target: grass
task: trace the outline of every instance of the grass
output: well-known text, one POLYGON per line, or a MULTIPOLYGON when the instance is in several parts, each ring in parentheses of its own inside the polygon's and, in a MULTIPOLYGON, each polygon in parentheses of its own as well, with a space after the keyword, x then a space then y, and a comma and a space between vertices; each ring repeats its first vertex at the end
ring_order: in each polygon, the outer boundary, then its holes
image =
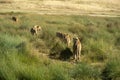
POLYGON ((40 15, 36 14, 12 13, 1 13, 0 16, 0 80, 106 80, 110 79, 115 80, 119 79, 120 70, 119 69, 119 57, 120 47, 119 41, 120 43, 120 18, 118 17, 110 17, 112 18, 106 17, 91 17, 87 16, 71 15, 40 15), (72 57, 72 43, 69 48, 57 38, 56 37, 56 32, 58 31, 62 31, 60 32, 68 33, 73 36, 74 35, 76 35, 81 38, 82 48, 81 62, 76 63, 72 63, 71 59, 72 57), (30 28, 36 24, 41 26, 42 30, 38 35, 32 36, 30 32, 30 28), (17 16, 18 18, 18 22, 14 22, 11 18, 13 16, 17 16), (45 56, 45 54, 49 55, 53 55, 49 57, 45 56), (97 64, 102 63, 99 65, 97 64), (93 64, 95 65, 90 65, 93 64))
POLYGON ((0 10, 1 8, 0 12, 12 12, 10 11, 15 12, 22 12, 43 14, 58 14, 56 15, 63 14, 67 15, 71 14, 78 15, 80 14, 83 15, 100 16, 106 16, 111 17, 112 15, 112 17, 116 16, 120 16, 119 14, 119 10, 120 6, 119 5, 120 1, 118 0, 114 0, 116 1, 112 0, 108 1, 103 0, 97 1, 99 0, 34 0, 36 1, 30 0, 25 0, 27 1, 22 0, 18 1, 20 0, 1 0, 0 3, 0 10), (14 6, 11 6, 12 5, 14 6))
POLYGON ((114 80, 119 80, 120 78, 119 74, 120 76, 120 68, 119 70, 120 64, 119 60, 120 58, 119 59, 120 55, 119 53, 116 53, 117 57, 114 55, 116 54, 112 54, 112 55, 109 59, 104 69, 103 70, 102 75, 102 79, 105 80, 111 79, 114 80))
POLYGON ((80 63, 76 66, 75 67, 74 69, 73 67, 73 71, 71 73, 72 77, 76 80, 100 80, 100 71, 98 69, 91 66, 85 63, 80 63))

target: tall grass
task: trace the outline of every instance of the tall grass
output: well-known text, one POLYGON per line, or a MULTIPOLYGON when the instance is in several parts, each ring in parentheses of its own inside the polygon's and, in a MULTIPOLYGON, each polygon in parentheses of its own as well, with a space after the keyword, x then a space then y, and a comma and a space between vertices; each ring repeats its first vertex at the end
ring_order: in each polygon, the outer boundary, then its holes
POLYGON ((1 56, 0 61, 1 59, 0 66, 0 79, 3 80, 59 80, 57 79, 62 80, 67 80, 67 77, 64 75, 63 74, 64 69, 62 67, 58 69, 58 66, 54 64, 53 64, 46 66, 46 62, 42 61, 42 58, 41 60, 31 55, 30 54, 30 47, 28 48, 25 42, 23 44, 22 40, 23 41, 21 38, 20 40, 18 36, 13 36, 6 34, 1 34, 3 35, 0 35, 1 40, 0 41, 1 46, 0 44, 1 49, 0 54, 1 56), (4 35, 4 37, 2 36, 4 35), (56 66, 56 70, 55 68, 56 66), (51 77, 52 76, 54 77, 51 77))
POLYGON ((111 79, 115 80, 119 79, 119 56, 120 49, 119 45, 120 39, 119 40, 120 32, 120 23, 119 25, 120 18, 113 18, 95 17, 81 16, 71 15, 67 16, 63 15, 48 15, 26 14, 22 14, 16 13, 18 14, 10 13, 3 13, 5 14, 0 14, 0 80, 75 80, 102 80, 100 79, 106 80, 111 79), (56 37, 56 31, 60 31, 64 33, 68 33, 73 36, 73 35, 77 35, 81 40, 82 47, 81 58, 82 62, 80 63, 75 63, 69 62, 72 56, 72 44, 71 42, 71 47, 67 47, 63 42, 56 37), (30 28, 35 25, 39 25, 42 27, 42 31, 37 35, 33 36, 30 32, 30 28), (12 21, 11 17, 15 15, 15 16, 19 17, 17 18, 19 19, 17 23, 13 21, 12 21), (40 54, 44 54, 44 53, 52 55, 52 59, 46 56, 40 54), (96 64, 101 62, 100 66, 96 64), (89 65, 93 63, 96 65, 89 65), (55 59, 53 58, 57 58, 57 60, 55 59), (97 67, 95 66, 99 66, 99 68, 97 67))
POLYGON ((120 68, 120 61, 119 63, 120 59, 119 56, 120 58, 120 54, 118 53, 114 53, 114 55, 110 56, 108 61, 104 69, 103 70, 102 75, 102 79, 105 80, 109 80, 107 79, 112 80, 119 80, 120 78, 120 71, 119 66, 120 68), (116 55, 115 56, 115 54, 116 54, 116 55))
POLYGON ((95 68, 85 63, 79 63, 79 64, 75 66, 75 67, 72 71, 71 73, 72 77, 76 80, 100 80, 100 73, 99 69, 95 69, 95 68))

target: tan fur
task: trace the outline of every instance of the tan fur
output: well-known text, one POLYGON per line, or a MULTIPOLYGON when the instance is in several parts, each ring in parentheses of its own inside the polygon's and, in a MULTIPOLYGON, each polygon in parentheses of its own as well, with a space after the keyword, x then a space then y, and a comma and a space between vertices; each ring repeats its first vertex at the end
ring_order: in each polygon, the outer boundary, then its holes
POLYGON ((56 36, 60 38, 63 42, 67 44, 67 46, 69 46, 71 41, 70 39, 70 35, 65 33, 60 32, 56 32, 56 36))
POLYGON ((42 30, 42 28, 40 26, 36 25, 32 27, 30 31, 31 33, 32 34, 34 35, 39 33, 37 32, 42 30))
POLYGON ((73 52, 74 58, 75 60, 79 60, 80 59, 81 51, 81 43, 79 39, 77 38, 73 38, 73 52))
POLYGON ((65 38, 64 36, 65 40, 65 43, 67 43, 67 46, 70 46, 71 39, 70 41, 70 35, 69 34, 65 34, 65 38))

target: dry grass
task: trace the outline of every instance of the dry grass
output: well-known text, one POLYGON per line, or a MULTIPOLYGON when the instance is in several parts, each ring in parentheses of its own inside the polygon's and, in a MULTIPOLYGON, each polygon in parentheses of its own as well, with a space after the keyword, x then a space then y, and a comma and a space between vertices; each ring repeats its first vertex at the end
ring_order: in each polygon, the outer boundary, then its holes
POLYGON ((12 11, 19 12, 33 12, 41 14, 77 14, 94 15, 103 15, 118 16, 120 12, 120 4, 119 6, 120 1, 118 0, 108 0, 110 1, 104 0, 12 0, 11 3, 8 3, 6 2, 10 0, 5 1, 7 0, 0 0, 3 2, 1 3, 0 4, 0 10, 1 8, 0 12, 8 12, 12 11), (3 3, 4 2, 6 3, 3 3))

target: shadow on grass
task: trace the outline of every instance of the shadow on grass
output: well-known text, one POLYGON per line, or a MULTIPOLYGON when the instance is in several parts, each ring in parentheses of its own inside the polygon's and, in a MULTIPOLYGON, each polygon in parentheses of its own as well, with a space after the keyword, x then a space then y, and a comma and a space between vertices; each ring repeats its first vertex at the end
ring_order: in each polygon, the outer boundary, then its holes
POLYGON ((71 58, 73 54, 71 50, 69 49, 71 48, 67 48, 65 49, 60 51, 60 53, 56 54, 51 54, 49 55, 51 59, 57 59, 65 61, 70 60, 70 58, 71 58))
POLYGON ((72 55, 72 51, 68 48, 66 48, 66 49, 61 51, 59 58, 61 60, 69 60, 72 55))

